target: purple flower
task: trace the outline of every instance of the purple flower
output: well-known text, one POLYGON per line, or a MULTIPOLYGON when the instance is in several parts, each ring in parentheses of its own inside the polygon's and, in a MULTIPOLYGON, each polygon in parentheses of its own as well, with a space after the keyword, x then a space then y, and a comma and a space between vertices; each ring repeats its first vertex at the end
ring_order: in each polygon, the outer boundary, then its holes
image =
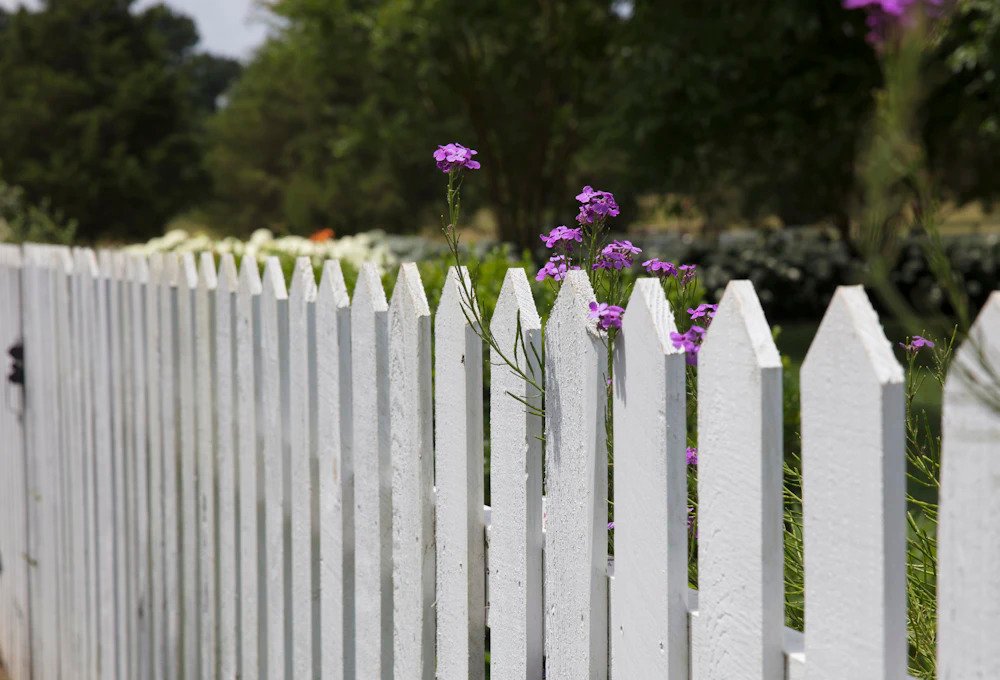
POLYGON ((615 529, 615 522, 613 521, 609 522, 608 521, 607 529, 610 531, 615 529))
POLYGON ((600 329, 605 330, 612 328, 620 329, 622 325, 622 316, 624 309, 620 306, 603 303, 591 302, 589 306, 590 311, 588 318, 597 320, 597 324, 600 329))
POLYGON ((446 145, 439 145, 433 155, 438 169, 445 173, 449 173, 463 169, 476 170, 481 167, 478 161, 473 160, 473 156, 478 154, 477 150, 470 149, 458 143, 450 143, 446 145))
POLYGON ((677 268, 672 262, 662 261, 658 258, 654 258, 641 263, 649 274, 661 277, 675 277, 679 274, 677 268))
POLYGON ((704 327, 697 325, 692 325, 688 331, 683 334, 675 332, 671 332, 671 340, 674 347, 679 349, 683 348, 686 355, 686 363, 693 366, 697 364, 697 355, 700 350, 701 343, 706 330, 704 327))
POLYGON ((573 242, 582 243, 583 232, 582 227, 570 228, 563 225, 554 228, 547 234, 541 234, 540 237, 546 247, 551 249, 561 243, 565 243, 572 248, 573 242))
POLYGON ((630 241, 624 240, 616 240, 609 244, 603 248, 600 255, 592 268, 595 269, 608 269, 619 270, 631 267, 633 263, 633 256, 642 252, 639 248, 634 246, 630 241))
POLYGON ((572 265, 570 260, 565 255, 553 255, 549 260, 536 274, 536 281, 542 281, 549 276, 556 281, 562 281, 568 271, 575 270, 580 270, 579 266, 572 265))
POLYGON ((862 9, 867 12, 866 23, 869 30, 865 40, 877 47, 882 45, 894 29, 907 26, 912 23, 912 16, 915 11, 922 9, 930 16, 936 16, 940 14, 940 8, 945 0, 843 0, 843 7, 848 10, 855 9, 862 9))
POLYGON ((715 317, 719 305, 714 304, 702 303, 696 309, 689 308, 687 311, 692 320, 704 318, 709 321, 715 317))
POLYGON ((915 354, 921 349, 925 347, 932 348, 936 345, 934 342, 919 335, 914 335, 908 343, 899 342, 898 345, 908 352, 915 354))
POLYGON ((686 452, 686 461, 687 465, 692 466, 698 466, 698 449, 695 447, 687 447, 686 452))
POLYGON ((576 195, 576 200, 581 203, 580 211, 576 219, 581 225, 588 224, 605 219, 607 217, 614 217, 619 215, 619 207, 615 200, 613 195, 609 192, 593 189, 590 185, 583 187, 581 194, 576 195))
POLYGON ((687 285, 696 275, 696 265, 690 264, 685 264, 677 267, 680 278, 681 285, 687 285))

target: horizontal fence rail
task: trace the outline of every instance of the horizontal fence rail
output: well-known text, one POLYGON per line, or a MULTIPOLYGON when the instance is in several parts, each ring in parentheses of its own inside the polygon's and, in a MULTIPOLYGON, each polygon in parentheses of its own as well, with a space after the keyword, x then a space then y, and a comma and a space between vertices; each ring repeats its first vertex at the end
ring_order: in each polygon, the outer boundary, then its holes
MULTIPOLYGON (((594 296, 585 273, 570 272, 544 325, 522 269, 508 270, 490 325, 494 342, 485 349, 475 330, 465 270, 449 270, 439 308, 432 313, 416 266, 404 264, 388 299, 374 266, 363 266, 351 302, 338 262, 326 262, 317 281, 311 261, 299 259, 287 287, 280 263, 172 254, 150 256, 36 245, 0 245, 0 345, 13 366, 0 406, 0 653, 11 680, 173 678, 383 680, 606 680, 906 679, 904 374, 861 287, 837 290, 801 370, 806 622, 804 634, 784 627, 782 534, 782 365, 752 284, 735 280, 727 288, 699 359, 699 593, 688 588, 685 356, 669 342, 675 320, 658 281, 636 282, 614 353, 614 556, 608 559, 607 350, 587 310, 594 296), (484 432, 484 359, 491 370, 488 432, 484 432), (489 444, 489 477, 484 478, 484 437, 489 444)), ((1000 293, 993 294, 957 355, 945 387, 939 571, 939 678, 1000 679, 1000 487, 1000 368, 1000 293)))

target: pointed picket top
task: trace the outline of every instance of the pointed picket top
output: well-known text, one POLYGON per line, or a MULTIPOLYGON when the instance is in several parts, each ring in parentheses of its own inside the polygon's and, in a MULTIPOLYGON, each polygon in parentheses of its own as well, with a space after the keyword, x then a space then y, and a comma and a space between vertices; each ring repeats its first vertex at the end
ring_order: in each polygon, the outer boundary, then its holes
MULTIPOLYGON (((541 392, 503 362, 496 348, 491 348, 492 375, 490 385, 491 475, 491 517, 488 595, 491 636, 491 677, 495 680, 541 680, 543 664, 542 555, 542 418, 517 399, 522 399, 541 409, 541 392)), ((491 333, 501 354, 541 383, 541 324, 524 268, 509 268, 506 273, 490 324, 491 333)))
MULTIPOLYGON (((75 252, 76 266, 76 272, 79 274, 88 274, 95 279, 99 274, 99 269, 96 255, 92 249, 88 248, 80 248, 75 252)), ((26 248, 26 255, 33 252, 26 248)), ((29 261, 25 263, 31 264, 29 261)))
MULTIPOLYGON (((165 264, 163 254, 158 252, 154 252, 147 258, 138 255, 138 260, 146 265, 147 283, 159 285, 164 280, 163 275, 165 264)), ((140 264, 140 269, 143 267, 140 264)))
POLYGON ((472 287, 467 267, 462 267, 460 271, 454 266, 450 266, 448 270, 437 310, 435 321, 435 329, 449 327, 454 324, 459 325, 468 325, 468 320, 466 314, 469 313, 466 294, 463 289, 468 290, 472 287))
POLYGON ((198 270, 197 287, 203 290, 214 290, 218 284, 218 279, 214 257, 211 253, 205 252, 200 254, 198 265, 198 270))
POLYGON ((181 255, 179 260, 178 285, 193 290, 197 288, 199 277, 197 264, 193 253, 186 252, 181 255))
POLYGON ((1000 630, 1000 580, 996 566, 1000 561, 1000 498, 996 481, 1000 476, 1000 404, 1000 291, 991 294, 954 358, 944 387, 938 566, 938 676, 944 680, 1000 677, 1000 648, 995 644, 1000 630))
POLYGON ((176 252, 165 252, 162 256, 161 283, 171 287, 175 287, 179 285, 180 267, 180 258, 176 252))
POLYGON ((69 247, 63 246, 55 247, 55 261, 60 271, 65 274, 70 274, 73 270, 73 257, 72 252, 69 247))
POLYGON ((99 271, 102 278, 111 278, 113 275, 113 251, 103 248, 97 251, 97 259, 99 271))
POLYGON ((259 265, 255 258, 250 256, 244 256, 240 264, 239 273, 240 292, 245 294, 254 295, 259 295, 262 291, 262 282, 259 265))
POLYGON ((713 320, 699 320, 701 326, 709 326, 698 360, 698 516, 699 614, 693 637, 692 653, 699 675, 747 680, 775 680, 783 677, 782 635, 784 626, 782 492, 782 437, 781 360, 753 285, 748 281, 730 281, 713 320))
POLYGON ((328 299, 334 308, 346 308, 350 306, 350 299, 344 279, 342 269, 338 260, 325 260, 317 292, 317 302, 326 302, 328 299))
POLYGON ((393 292, 390 309, 397 308, 399 313, 405 313, 413 317, 430 316, 430 309, 418 269, 415 263, 403 263, 400 267, 396 285, 393 292))
POLYGON ((287 288, 282 268, 279 260, 275 255, 267 258, 262 276, 262 293, 267 297, 272 297, 278 300, 288 299, 287 288))
POLYGON ((239 276, 232 253, 225 253, 220 256, 217 285, 220 292, 232 293, 238 291, 239 287, 239 276))
POLYGON ((354 306, 369 308, 375 312, 384 312, 388 310, 388 306, 384 290, 376 267, 373 263, 365 262, 359 272, 354 293, 354 306))
POLYGON ((545 342, 547 525, 545 559, 545 594, 546 604, 545 641, 547 652, 546 677, 555 680, 572 680, 585 677, 597 680, 607 678, 607 527, 607 455, 604 425, 606 383, 604 341, 589 314, 588 307, 595 297, 586 272, 573 270, 567 274, 548 321, 545 342))
POLYGON ((302 302, 310 302, 315 300, 317 292, 317 288, 314 271, 309 257, 302 256, 296 259, 294 268, 292 274, 289 293, 289 297, 292 304, 298 304, 302 302))
POLYGON ((660 281, 646 278, 636 281, 623 318, 623 327, 615 345, 615 449, 629 454, 616 459, 614 469, 616 500, 614 508, 615 534, 615 577, 611 583, 612 677, 654 677, 666 680, 688 680, 687 596, 687 528, 685 366, 683 351, 674 347, 669 336, 677 328, 660 281))
POLYGON ((435 626, 434 457, 432 412, 430 311, 417 266, 413 263, 403 263, 400 268, 389 308, 389 380, 392 486, 394 673, 395 680, 433 680, 435 669, 435 626))
POLYGON ((806 587, 805 649, 810 680, 833 680, 846 677, 904 677, 907 661, 906 607, 906 563, 904 377, 864 290, 858 286, 837 288, 801 369, 802 437, 806 587))
MULTIPOLYGON (((496 335, 506 332, 515 333, 519 319, 522 331, 541 329, 541 322, 524 268, 509 268, 505 275, 490 324, 491 332, 496 335)), ((506 354, 514 348, 501 347, 506 354)))

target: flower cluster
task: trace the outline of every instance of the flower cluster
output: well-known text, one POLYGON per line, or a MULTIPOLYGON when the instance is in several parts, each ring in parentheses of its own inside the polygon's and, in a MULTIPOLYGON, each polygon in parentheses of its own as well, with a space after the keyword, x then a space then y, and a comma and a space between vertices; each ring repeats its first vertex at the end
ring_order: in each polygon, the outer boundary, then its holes
POLYGON ((697 265, 689 264, 675 265, 673 262, 663 261, 658 258, 653 258, 642 263, 642 265, 650 275, 665 278, 671 277, 677 279, 683 286, 688 284, 696 277, 697 265))
POLYGON ((549 277, 558 282, 564 279, 568 271, 580 269, 580 266, 572 265, 570 259, 564 255, 553 255, 537 273, 535 277, 537 281, 542 281, 549 277))
POLYGON ((596 221, 600 221, 608 217, 616 217, 621 213, 612 193, 600 190, 595 190, 589 185, 583 187, 581 193, 576 196, 576 200, 581 204, 579 213, 576 219, 581 225, 592 224, 596 221))
POLYGON ((670 337, 674 347, 685 351, 687 364, 693 366, 697 365, 697 356, 700 349, 703 338, 707 330, 704 326, 693 325, 684 333, 672 332, 670 337))
POLYGON ((572 248, 574 243, 582 243, 583 235, 583 231, 582 227, 570 228, 564 225, 553 228, 548 234, 541 234, 540 238, 547 248, 551 249, 563 244, 568 248, 572 248))
POLYGON ((718 308, 717 304, 702 303, 695 308, 688 308, 687 312, 692 320, 703 318, 710 320, 714 318, 718 308))
POLYGON ((592 268, 596 269, 619 270, 630 268, 633 263, 633 256, 643 252, 639 248, 634 246, 629 240, 616 240, 604 247, 592 268))
POLYGON ((893 29, 911 24, 914 13, 921 10, 932 16, 939 12, 944 0, 843 0, 843 8, 848 9, 862 9, 867 12, 866 23, 868 30, 866 38, 871 45, 879 46, 883 44, 893 29))
POLYGON ((439 145, 433 155, 438 169, 445 173, 449 173, 464 169, 473 170, 477 170, 481 167, 478 161, 473 160, 473 156, 478 154, 477 150, 470 149, 458 143, 450 143, 445 145, 439 145))
POLYGON ((934 342, 919 335, 913 335, 906 343, 902 342, 898 343, 900 347, 909 353, 916 354, 921 348, 932 348, 936 345, 934 342))
POLYGON ((589 306, 590 311, 588 318, 597 320, 597 324, 599 328, 606 331, 611 328, 620 329, 622 326, 622 316, 624 309, 620 306, 603 303, 591 302, 589 306))
POLYGON ((686 461, 687 465, 692 466, 698 466, 698 449, 695 447, 687 447, 686 452, 686 461))

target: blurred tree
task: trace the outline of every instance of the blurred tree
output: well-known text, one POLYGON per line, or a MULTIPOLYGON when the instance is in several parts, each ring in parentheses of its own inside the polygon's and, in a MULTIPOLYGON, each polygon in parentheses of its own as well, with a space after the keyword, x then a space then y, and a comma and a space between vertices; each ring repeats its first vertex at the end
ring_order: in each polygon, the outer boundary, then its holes
POLYGON ((496 212, 503 239, 536 246, 538 230, 555 217, 551 207, 557 202, 563 220, 575 214, 569 177, 580 174, 573 160, 586 141, 580 134, 580 121, 604 106, 611 91, 609 51, 620 20, 607 3, 596 0, 525 3, 520 1, 394 0, 378 3, 349 0, 280 0, 271 6, 283 26, 249 67, 213 126, 218 139, 210 159, 223 210, 245 227, 275 221, 298 233, 329 225, 339 232, 382 226, 396 231, 416 227, 417 217, 440 208, 441 180, 434 175, 431 154, 437 144, 456 140, 480 150, 485 182, 469 183, 474 196, 480 184, 496 212))
POLYGON ((53 208, 78 221, 80 238, 143 238, 160 230, 167 219, 202 197, 207 179, 201 164, 200 118, 215 109, 215 101, 228 81, 220 73, 233 77, 237 67, 229 60, 216 60, 216 65, 208 69, 193 50, 198 36, 191 21, 159 5, 135 14, 132 0, 47 0, 38 11, 17 10, 0 22, 0 160, 7 180, 22 187, 31 202, 49 201, 53 208))

